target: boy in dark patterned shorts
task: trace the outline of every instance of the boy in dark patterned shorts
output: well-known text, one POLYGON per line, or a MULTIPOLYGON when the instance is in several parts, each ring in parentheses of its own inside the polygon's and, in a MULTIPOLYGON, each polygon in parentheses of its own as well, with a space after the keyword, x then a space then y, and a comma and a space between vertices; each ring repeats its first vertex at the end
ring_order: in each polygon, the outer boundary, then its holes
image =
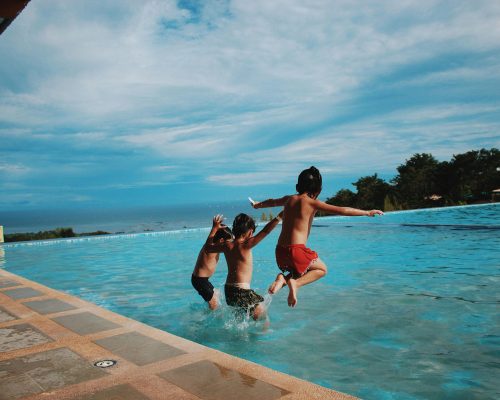
MULTIPOLYGON (((258 233, 254 237, 255 227, 255 222, 251 217, 245 214, 239 214, 234 220, 233 225, 233 229, 234 240, 217 243, 213 243, 211 236, 207 239, 206 248, 208 252, 218 253, 223 252, 225 256, 228 267, 228 273, 225 286, 225 295, 227 304, 248 311, 252 318, 256 320, 265 316, 265 308, 261 303, 264 299, 250 288, 253 269, 252 249, 270 233, 277 225, 281 220, 281 213, 273 219, 258 233)), ((222 222, 214 218, 214 226, 211 231, 216 232, 222 222)))
MULTIPOLYGON (((205 244, 200 251, 197 260, 191 279, 191 283, 203 299, 207 302, 210 309, 215 310, 218 306, 218 298, 217 293, 209 279, 214 274, 219 258, 219 253, 207 253, 205 244)), ((223 225, 222 224, 222 215, 218 215, 213 219, 219 222, 217 230, 213 227, 209 235, 217 243, 222 243, 232 239, 232 234, 229 228, 223 225)))

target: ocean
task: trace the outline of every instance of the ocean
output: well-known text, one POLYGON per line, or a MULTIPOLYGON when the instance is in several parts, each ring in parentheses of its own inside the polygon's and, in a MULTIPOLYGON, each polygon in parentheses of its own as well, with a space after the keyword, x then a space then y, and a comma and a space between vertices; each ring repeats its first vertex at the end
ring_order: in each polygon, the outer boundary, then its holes
POLYGON ((214 215, 222 214, 227 218, 226 223, 230 226, 235 216, 241 212, 249 214, 259 221, 263 212, 277 214, 275 209, 255 210, 249 205, 248 199, 244 201, 223 202, 215 203, 144 207, 116 208, 96 208, 8 211, 0 211, 0 225, 4 225, 4 234, 31 232, 35 232, 63 227, 71 227, 77 233, 91 232, 100 230, 112 233, 138 233, 152 231, 168 231, 181 229, 210 227, 214 215))

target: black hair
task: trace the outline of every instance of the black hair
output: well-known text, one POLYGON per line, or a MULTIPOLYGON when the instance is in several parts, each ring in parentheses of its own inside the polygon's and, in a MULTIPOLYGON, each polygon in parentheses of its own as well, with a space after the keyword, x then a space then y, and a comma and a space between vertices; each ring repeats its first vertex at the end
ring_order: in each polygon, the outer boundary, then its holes
POLYGON ((299 194, 305 193, 312 194, 317 194, 321 192, 322 188, 322 177, 318 169, 313 166, 309 168, 304 170, 300 173, 298 177, 298 181, 296 185, 296 189, 299 194))
POLYGON ((235 237, 238 238, 246 234, 249 230, 253 230, 255 233, 255 222, 253 218, 244 213, 240 213, 240 214, 236 216, 233 222, 233 226, 232 231, 235 237))
POLYGON ((228 227, 224 227, 219 229, 218 229, 214 236, 213 240, 217 242, 221 239, 226 240, 224 241, 232 239, 232 233, 230 228, 228 227))

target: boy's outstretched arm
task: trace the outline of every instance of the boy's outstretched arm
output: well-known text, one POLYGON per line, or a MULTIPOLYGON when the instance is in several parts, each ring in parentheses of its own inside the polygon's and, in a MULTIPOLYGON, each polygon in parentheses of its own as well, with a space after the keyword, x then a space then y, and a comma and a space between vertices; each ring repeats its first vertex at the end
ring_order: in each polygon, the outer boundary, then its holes
POLYGON ((249 249, 255 246, 267 236, 278 224, 282 219, 283 211, 282 211, 264 226, 261 231, 260 231, 254 236, 253 236, 246 241, 246 245, 249 249))
POLYGON ((376 215, 384 215, 383 211, 377 210, 364 210, 348 207, 342 207, 328 204, 319 200, 314 200, 314 207, 318 210, 322 211, 329 214, 333 214, 347 216, 368 216, 373 217, 376 215))
POLYGON ((284 206, 286 202, 289 198, 291 196, 287 195, 281 198, 273 199, 268 199, 261 202, 254 202, 253 201, 252 206, 254 209, 263 208, 273 207, 284 206))
POLYGON ((222 214, 217 214, 213 219, 212 228, 208 236, 204 247, 206 251, 212 253, 216 252, 219 253, 223 251, 224 245, 223 243, 213 243, 213 239, 218 230, 224 227, 222 214))

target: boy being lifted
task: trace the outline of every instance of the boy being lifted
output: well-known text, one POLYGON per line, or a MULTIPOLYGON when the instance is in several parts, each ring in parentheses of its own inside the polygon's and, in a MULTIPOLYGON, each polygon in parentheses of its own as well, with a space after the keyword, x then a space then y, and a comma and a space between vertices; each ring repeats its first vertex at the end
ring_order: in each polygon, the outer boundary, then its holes
POLYGON ((253 264, 252 249, 260 242, 274 229, 281 219, 282 211, 278 216, 273 219, 264 226, 261 231, 254 236, 255 229, 256 229, 254 220, 249 216, 245 214, 240 214, 236 216, 233 223, 232 232, 235 240, 215 243, 213 241, 214 234, 222 225, 222 218, 214 218, 212 231, 207 240, 205 247, 209 253, 224 253, 228 267, 228 273, 225 285, 225 293, 226 303, 230 306, 237 307, 244 310, 248 310, 254 320, 262 318, 265 314, 265 308, 261 303, 264 299, 250 288, 253 270, 253 264))
POLYGON ((366 211, 348 207, 341 207, 328 204, 317 199, 322 189, 322 178, 318 169, 312 166, 300 173, 296 187, 298 194, 285 196, 277 199, 270 199, 260 202, 255 202, 250 199, 255 209, 269 207, 284 206, 282 228, 275 251, 277 265, 283 273, 279 273, 269 289, 269 293, 276 294, 285 284, 289 286, 288 305, 292 307, 296 307, 298 288, 315 281, 327 274, 327 268, 324 262, 319 259, 318 254, 305 246, 310 233, 312 222, 317 211, 333 214, 348 216, 368 216, 383 215, 383 211, 377 210, 366 211), (282 275, 287 272, 287 276, 282 275))
MULTIPOLYGON (((207 303, 210 309, 214 310, 218 308, 218 290, 214 288, 209 279, 215 272, 217 264, 219 260, 219 253, 207 253, 205 244, 200 251, 192 274, 191 281, 192 285, 200 295, 207 303)), ((222 215, 218 215, 213 218, 221 222, 220 226, 216 229, 213 227, 209 235, 214 242, 221 243, 232 239, 232 234, 229 228, 223 225, 222 224, 222 215)))

